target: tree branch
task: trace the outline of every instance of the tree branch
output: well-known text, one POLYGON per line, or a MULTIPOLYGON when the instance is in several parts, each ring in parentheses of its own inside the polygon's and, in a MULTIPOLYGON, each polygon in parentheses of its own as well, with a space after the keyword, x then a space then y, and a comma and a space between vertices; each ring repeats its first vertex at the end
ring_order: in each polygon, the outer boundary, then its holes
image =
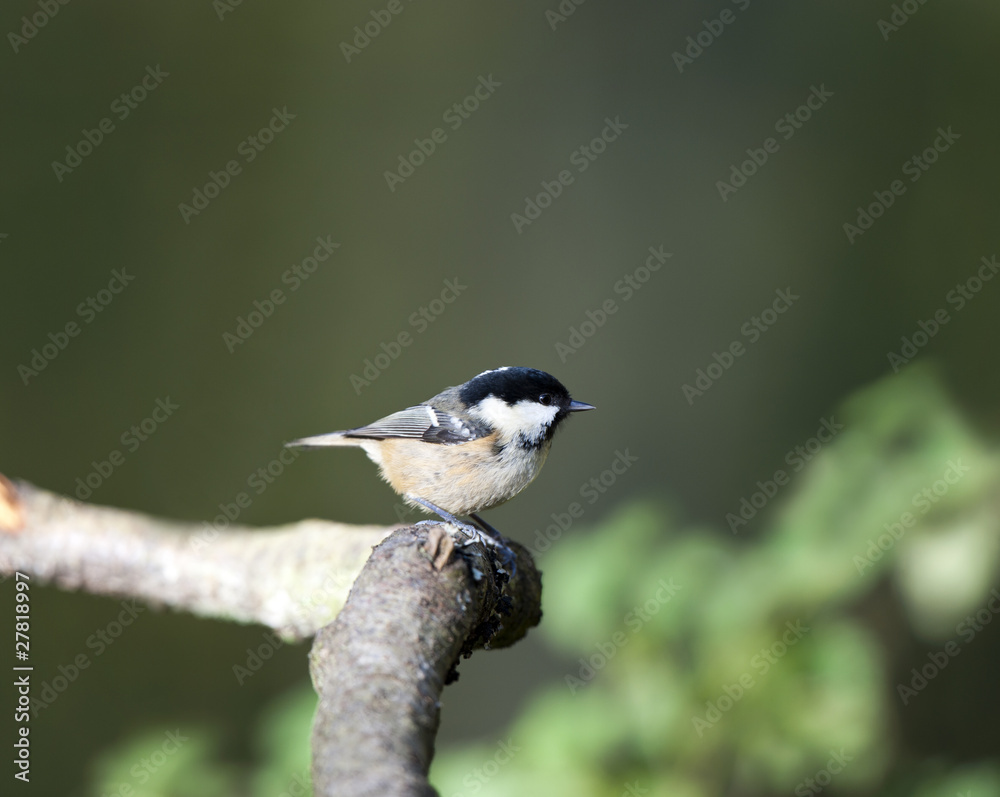
POLYGON ((517 573, 506 589, 496 573, 492 550, 486 551, 478 544, 469 548, 470 560, 447 556, 453 541, 437 526, 429 534, 413 527, 397 531, 373 551, 337 620, 317 633, 311 655, 311 675, 320 699, 313 731, 313 788, 317 797, 345 794, 376 797, 388 795, 435 795, 427 780, 439 718, 439 702, 443 686, 458 677, 453 670, 461 654, 470 655, 474 647, 511 645, 540 621, 540 577, 526 549, 511 542, 517 556, 517 573), (438 555, 440 545, 446 548, 444 558, 438 555), (435 563, 447 562, 439 571, 435 563))
POLYGON ((393 530, 382 526, 355 526, 311 519, 280 527, 251 529, 234 525, 216 535, 208 525, 168 521, 125 510, 80 503, 21 482, 0 485, 0 526, 17 533, 0 533, 0 572, 9 575, 18 570, 64 589, 80 589, 94 594, 135 598, 202 616, 270 626, 287 638, 306 638, 335 618, 373 547, 393 530))
POLYGON ((392 529, 309 520, 272 530, 231 527, 221 534, 206 533, 206 525, 165 521, 134 512, 80 503, 21 482, 13 484, 0 476, 0 573, 26 572, 43 582, 102 595, 132 597, 205 616, 266 624, 288 637, 316 636, 310 658, 310 671, 320 699, 313 730, 313 782, 315 795, 434 795, 427 778, 439 721, 439 700, 443 686, 457 678, 457 661, 477 648, 512 645, 540 621, 541 578, 527 549, 511 542, 517 561, 512 580, 499 568, 494 550, 476 543, 454 557, 455 543, 442 526, 402 528, 385 539, 392 529))

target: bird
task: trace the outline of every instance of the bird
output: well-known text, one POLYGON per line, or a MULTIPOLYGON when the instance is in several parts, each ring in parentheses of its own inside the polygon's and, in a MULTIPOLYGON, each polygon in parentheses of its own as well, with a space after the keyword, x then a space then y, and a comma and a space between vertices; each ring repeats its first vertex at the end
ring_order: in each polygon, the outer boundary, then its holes
POLYGON ((411 506, 427 510, 464 532, 467 544, 477 541, 506 549, 501 534, 478 516, 479 512, 501 505, 520 493, 539 473, 547 457, 555 431, 570 414, 595 409, 593 405, 572 399, 567 389, 554 376, 534 368, 505 366, 482 372, 461 385, 449 387, 428 400, 379 419, 365 426, 302 438, 286 443, 286 447, 319 448, 334 446, 359 446, 379 467, 381 477, 411 506), (471 517, 479 527, 460 522, 459 515, 471 517))

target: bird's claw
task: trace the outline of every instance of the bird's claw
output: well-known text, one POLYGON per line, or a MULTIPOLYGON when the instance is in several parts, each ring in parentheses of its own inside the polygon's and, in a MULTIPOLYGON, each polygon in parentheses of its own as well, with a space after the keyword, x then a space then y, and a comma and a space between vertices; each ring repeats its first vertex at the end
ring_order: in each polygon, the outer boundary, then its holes
MULTIPOLYGON (((427 500, 413 496, 413 500, 439 515, 446 523, 454 527, 464 534, 466 539, 457 542, 458 546, 463 548, 478 542, 485 546, 491 547, 496 551, 504 572, 508 575, 508 579, 513 578, 517 573, 516 560, 516 555, 508 545, 501 533, 473 513, 472 518, 482 526, 482 528, 460 521, 453 515, 443 510, 427 500)), ((440 521, 432 520, 419 521, 416 525, 440 525, 440 521)))

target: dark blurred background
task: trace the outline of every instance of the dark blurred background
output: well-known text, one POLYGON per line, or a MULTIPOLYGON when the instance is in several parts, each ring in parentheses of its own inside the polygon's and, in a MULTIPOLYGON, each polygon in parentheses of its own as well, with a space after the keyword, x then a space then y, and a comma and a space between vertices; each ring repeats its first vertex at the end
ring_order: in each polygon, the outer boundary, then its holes
MULTIPOLYGON (((973 583, 959 608, 980 607, 996 581, 996 507, 984 501, 992 489, 1000 371, 995 367, 1000 281, 991 281, 998 231, 998 7, 988 3, 570 3, 237 4, 228 0, 148 5, 18 3, 2 13, 4 137, 0 259, 4 267, 0 471, 57 492, 188 521, 210 521, 291 438, 362 424, 502 364, 547 369, 598 410, 567 424, 539 481, 488 519, 514 538, 532 544, 576 500, 585 514, 540 557, 549 593, 590 593, 580 567, 547 566, 562 545, 599 537, 635 501, 660 500, 650 536, 610 536, 605 563, 626 586, 650 550, 669 538, 715 540, 736 558, 782 534, 780 505, 806 487, 787 458, 853 395, 882 380, 866 411, 883 419, 847 431, 891 425, 896 405, 925 390, 935 396, 904 432, 946 416, 983 458, 974 491, 950 499, 978 507, 977 577, 958 569, 953 584, 973 583), (792 480, 781 496, 733 533, 732 514, 782 467, 792 480), (638 460, 591 500, 580 490, 626 452, 638 460), (937 363, 920 378, 891 387, 912 365, 899 357, 937 363), (164 421, 141 426, 161 401, 177 406, 164 421), (124 458, 108 477, 93 473, 117 449, 124 458)), ((94 795, 144 784, 130 768, 172 731, 199 728, 213 741, 198 791, 249 794, 243 774, 266 757, 254 730, 270 705, 307 681, 305 645, 285 646, 243 686, 232 675, 265 631, 148 610, 100 655, 87 641, 121 612, 115 601, 42 589, 34 593, 33 651, 38 680, 51 682, 81 651, 93 662, 34 722, 33 794, 94 795), (129 761, 116 781, 99 762, 129 761)), ((884 668, 869 692, 893 707, 870 721, 886 748, 828 791, 918 793, 922 761, 939 774, 996 753, 996 721, 962 719, 973 706, 996 708, 996 690, 923 702, 935 711, 903 713, 894 683, 955 634, 952 620, 922 626, 887 575, 839 607, 867 630, 870 652, 888 627, 903 641, 872 655, 884 668), (946 708, 957 736, 939 732, 946 708)), ((579 647, 549 642, 543 629, 512 649, 475 655, 445 694, 439 750, 478 740, 487 754, 546 689, 566 691, 562 677, 604 637, 581 616, 579 647)), ((303 455, 254 495, 239 521, 264 526, 315 516, 359 523, 396 523, 396 498, 358 451, 303 455)), ((655 768, 728 773, 709 788, 693 774, 671 794, 782 793, 827 760, 787 757, 782 776, 747 777, 757 755, 739 745, 762 730, 745 704, 739 732, 718 756, 666 739, 616 755, 622 781, 547 784, 552 793, 622 793, 629 773, 660 794, 655 768)), ((860 551, 966 448, 947 447, 858 538, 860 551)), ((996 677, 997 629, 985 626, 972 654, 954 659, 952 675, 973 684, 996 677)), ((743 651, 717 650, 736 667, 687 695, 700 710, 747 666, 743 651)), ((872 477, 840 490, 841 511, 886 468, 839 464, 872 477)), ((609 701, 606 715, 648 740, 624 701, 609 701)), ((445 794, 500 787, 503 779, 463 781, 460 764, 445 794)), ((688 610, 734 581, 725 578, 703 594, 688 583, 688 610)), ((755 595, 750 585, 727 596, 734 612, 755 595)), ((830 554, 818 543, 812 550, 818 579, 830 554)), ((546 603, 546 622, 559 629, 558 606, 546 603)), ((909 599, 920 599, 920 575, 910 575, 909 599)), ((692 736, 691 718, 681 715, 678 734, 692 736)), ((994 772, 976 794, 1000 788, 994 772)), ((784 615, 764 639, 780 638, 784 615)))

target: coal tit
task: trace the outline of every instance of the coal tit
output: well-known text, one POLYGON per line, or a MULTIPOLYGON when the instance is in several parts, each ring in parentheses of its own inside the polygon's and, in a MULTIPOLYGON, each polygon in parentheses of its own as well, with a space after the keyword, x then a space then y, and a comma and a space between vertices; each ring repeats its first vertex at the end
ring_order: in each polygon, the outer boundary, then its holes
POLYGON ((518 494, 538 475, 547 457, 555 430, 570 413, 594 409, 592 405, 573 400, 564 386, 547 372, 523 367, 505 367, 483 372, 462 385, 450 387, 429 400, 357 428, 299 439, 286 445, 298 447, 359 446, 380 468, 381 475, 409 505, 432 511, 473 538, 496 545, 497 532, 475 514, 501 504, 518 494), (476 528, 459 521, 455 515, 470 515, 494 540, 483 537, 476 528))

